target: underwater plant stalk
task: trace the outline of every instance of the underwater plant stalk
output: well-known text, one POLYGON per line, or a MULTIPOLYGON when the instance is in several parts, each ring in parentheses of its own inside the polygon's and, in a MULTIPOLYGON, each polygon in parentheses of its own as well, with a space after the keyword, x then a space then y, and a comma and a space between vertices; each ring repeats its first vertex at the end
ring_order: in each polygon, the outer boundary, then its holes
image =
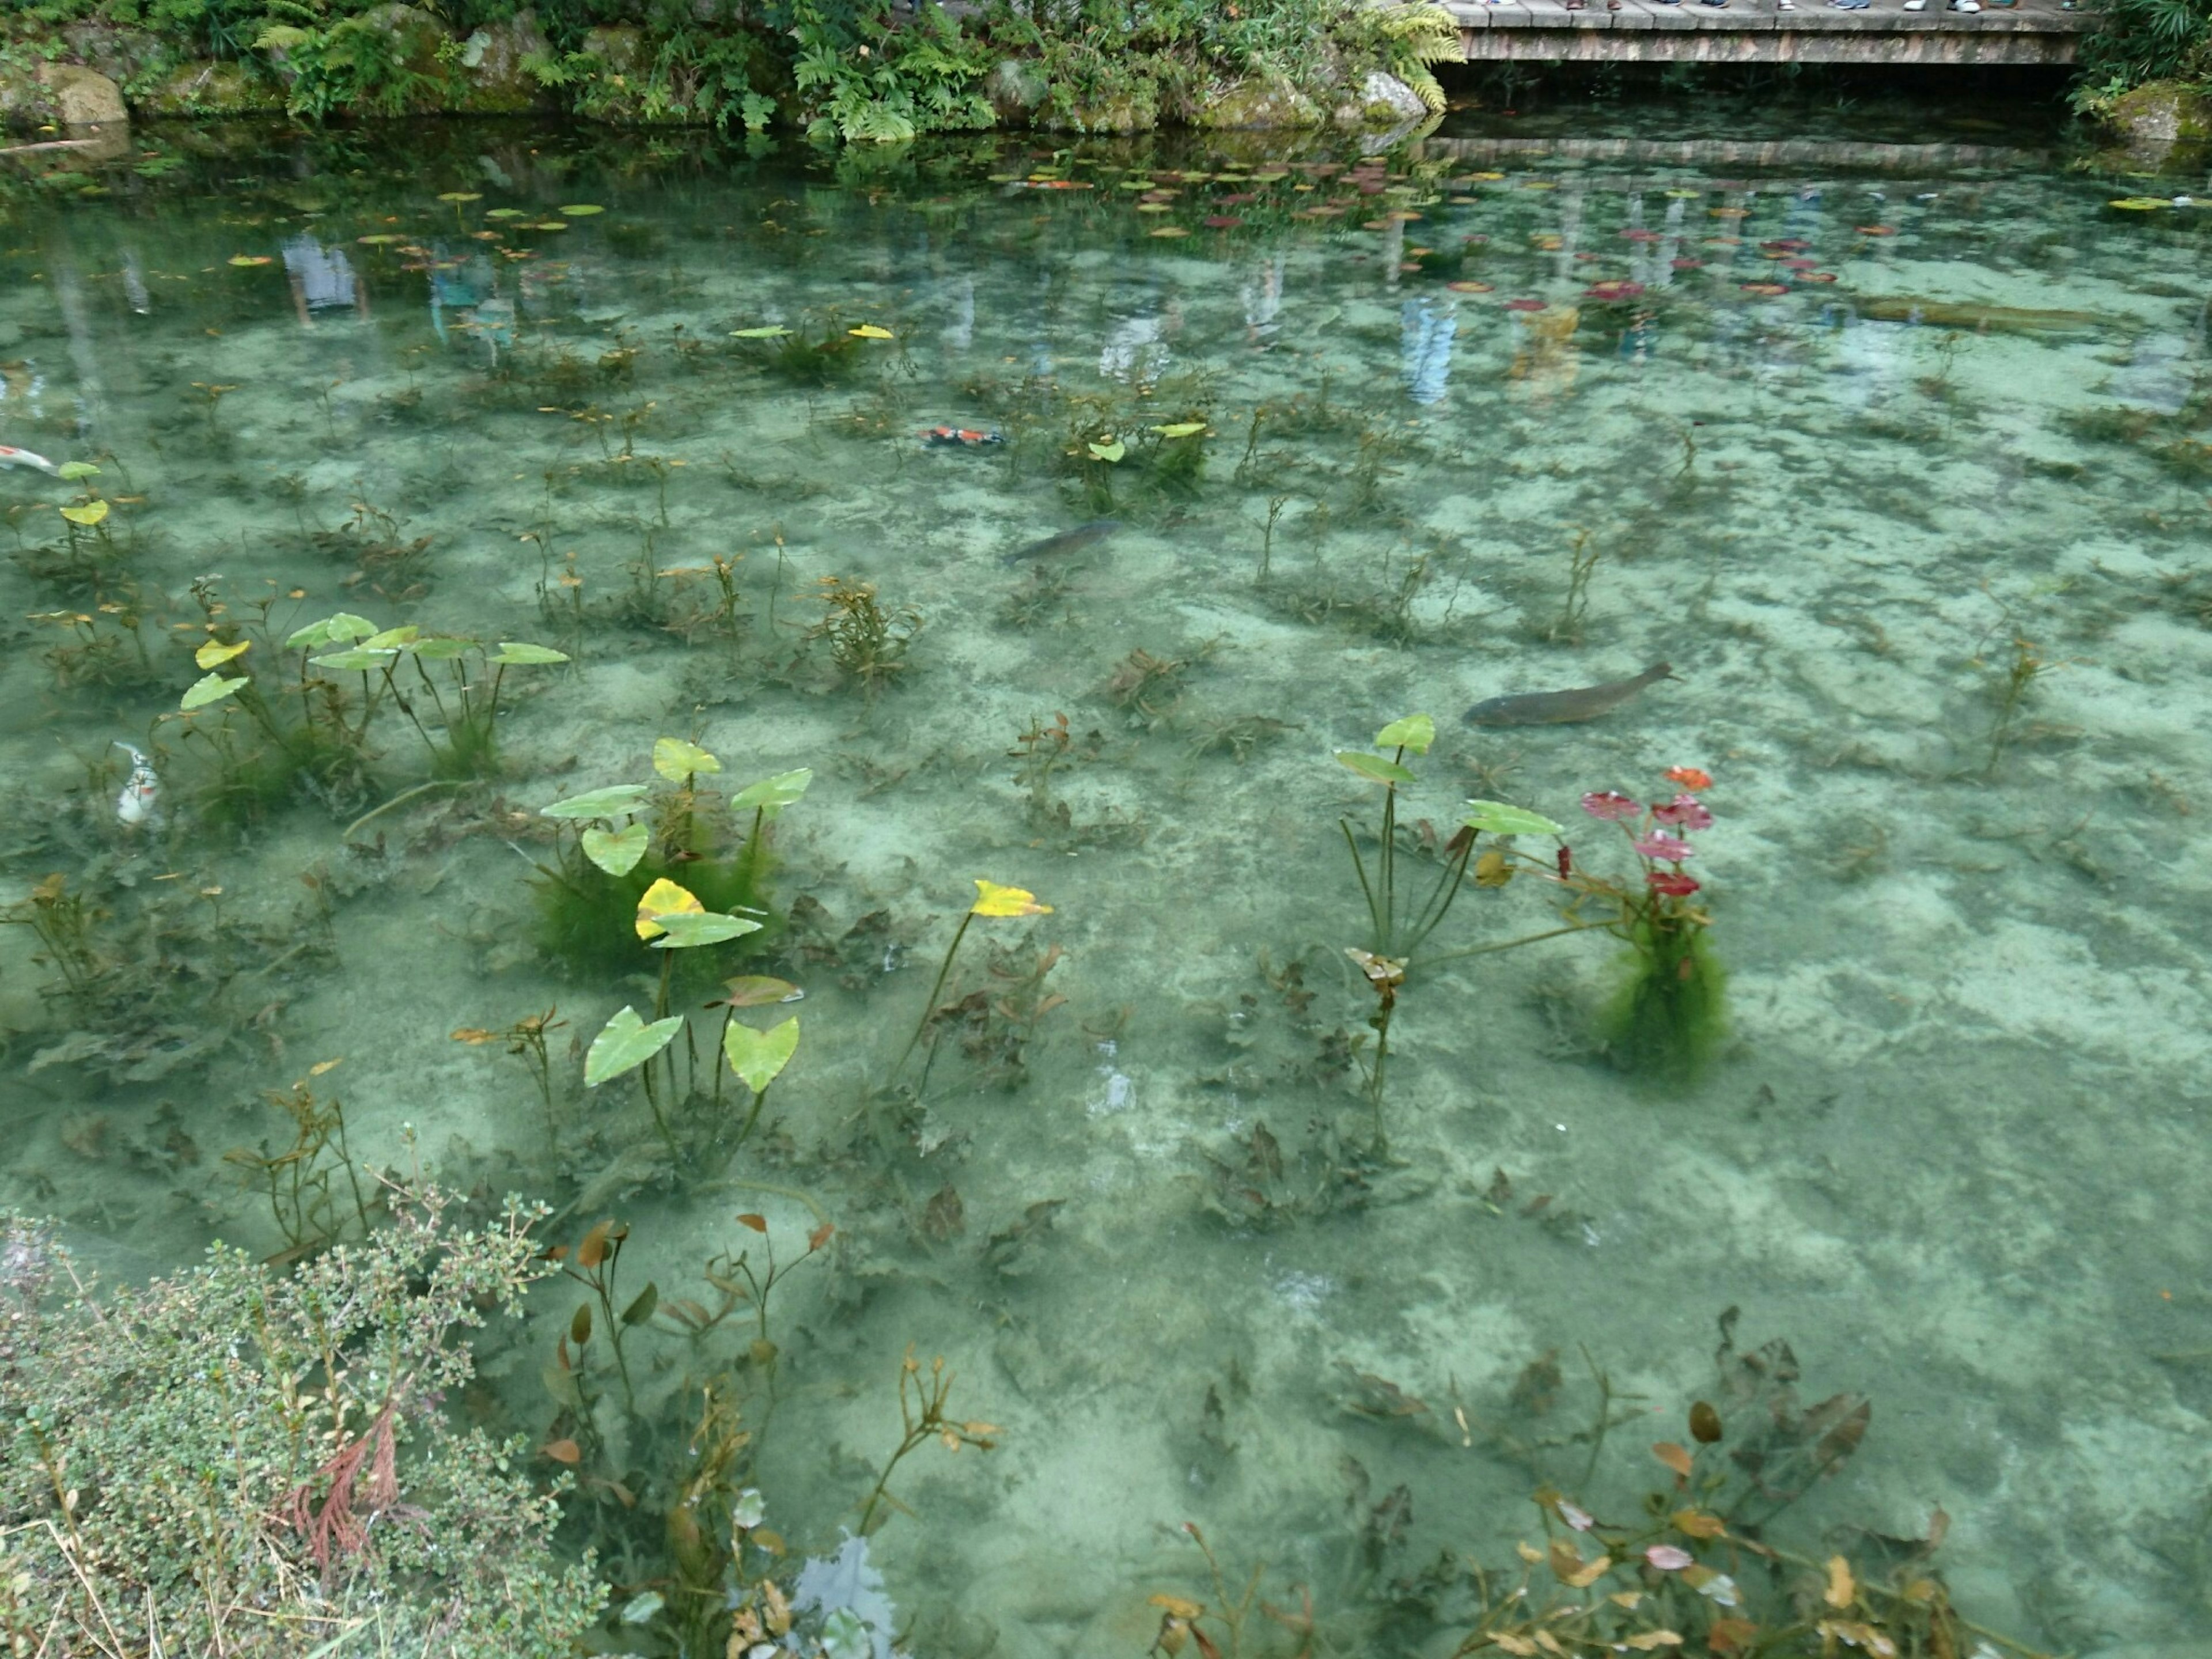
POLYGON ((974 918, 975 913, 972 909, 965 913, 946 952, 915 1031, 886 1081, 886 1088, 895 1083, 925 1034, 964 935, 974 918))
POLYGON ((640 1071, 650 1109, 657 1126, 677 1165, 680 1167, 683 1162, 682 1154, 661 1108, 653 1080, 653 1066, 649 1063, 640 1071))

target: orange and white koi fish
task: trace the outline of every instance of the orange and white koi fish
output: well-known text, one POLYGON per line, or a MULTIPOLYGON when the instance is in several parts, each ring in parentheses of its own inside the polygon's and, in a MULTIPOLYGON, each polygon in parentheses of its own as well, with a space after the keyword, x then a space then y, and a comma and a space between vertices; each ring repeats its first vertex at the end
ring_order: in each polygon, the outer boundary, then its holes
POLYGON ((161 783, 149 757, 129 744, 117 740, 115 746, 124 749, 132 763, 132 769, 116 802, 115 811, 118 821, 128 828, 150 827, 158 818, 161 783))
POLYGON ((12 465, 29 467, 53 476, 58 476, 61 468, 44 457, 21 448, 0 445, 0 465, 12 465))

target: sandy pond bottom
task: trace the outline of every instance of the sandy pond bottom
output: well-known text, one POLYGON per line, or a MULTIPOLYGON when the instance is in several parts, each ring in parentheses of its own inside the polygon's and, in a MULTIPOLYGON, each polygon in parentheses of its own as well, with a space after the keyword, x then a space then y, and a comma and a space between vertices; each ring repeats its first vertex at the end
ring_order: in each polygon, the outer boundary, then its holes
MULTIPOLYGON (((223 1151, 286 1138, 260 1096, 327 1060, 358 1157, 562 1206, 559 1236, 621 1215, 626 1283, 688 1296, 755 1210, 787 1260, 822 1208, 839 1240, 776 1289, 779 1390, 757 1475, 793 1542, 831 1546, 894 1436, 900 1355, 947 1356, 957 1412, 1004 1426, 997 1451, 915 1454, 877 1557, 931 1654, 1133 1655, 1152 1637, 1152 1592, 1200 1589, 1184 1521, 1357 1632, 1388 1582, 1451 1550, 1508 1559, 1538 1477, 1624 1507, 1711 1371, 1724 1309, 1742 1348, 1786 1339, 1808 1401, 1850 1389, 1874 1401, 1864 1445, 1781 1523, 1799 1547, 1952 1522, 1945 1557, 1961 1607, 2031 1642, 2136 1659, 2203 1652, 2209 1440, 2204 812, 2209 760, 2205 262, 2212 213, 2107 207, 2136 191, 1980 133, 1969 165, 1835 144, 1784 172, 1593 161, 1441 140, 1389 155, 962 142, 882 157, 489 128, 395 143, 254 134, 18 196, 0 228, 0 441, 102 468, 86 485, 0 471, 15 558, 0 562, 3 898, 60 871, 126 965, 166 964, 136 1014, 46 995, 28 928, 0 933, 5 1059, 0 1199, 64 1217, 88 1255, 127 1274, 187 1260, 210 1235, 285 1244, 223 1151), (1347 1188, 1369 997, 1342 952, 1369 941, 1337 818, 1371 823, 1376 794, 1328 757, 1415 710, 1438 722, 1405 814, 1449 828, 1471 795, 1553 815, 1591 862, 1620 851, 1575 805, 1586 790, 1663 794, 1670 765, 1714 775, 1696 859, 1732 981, 1732 1045, 1695 1088, 1639 1084, 1592 1047, 1613 946, 1583 937, 1414 970, 1392 1030, 1388 1166, 1347 1188), (656 738, 703 744, 732 784, 808 766, 812 787, 776 827, 778 943, 717 963, 800 984, 804 1038, 753 1141, 667 1161, 631 1081, 586 1093, 574 1038, 654 994, 655 958, 583 970, 539 952, 527 861, 548 855, 546 803, 650 773, 656 738), (345 839, 349 823, 429 776, 404 720, 379 716, 375 772, 239 824, 207 811, 208 727, 243 720, 234 699, 177 717, 201 640, 194 580, 236 617, 269 595, 278 634, 331 611, 568 652, 574 666, 511 670, 496 780, 416 796, 345 839), (980 1055, 945 1040, 916 1105, 873 1108, 977 876, 1033 890, 1051 914, 971 927, 950 994, 990 989, 980 1055), (866 697, 808 632, 835 576, 920 619, 898 672, 866 697), (1591 725, 1498 731, 1458 720, 1480 698, 1618 678, 1663 659, 1676 675, 1591 725), (448 1036, 553 1008, 560 1152, 520 1063, 448 1036), (847 344, 811 384, 732 331, 779 326, 847 344), (112 497, 99 583, 66 559, 58 505, 112 497), (123 740, 162 775, 161 823, 118 826, 123 740), (1583 1484, 1595 1370, 1636 1407, 1583 1484), (1005 562, 1035 539, 1109 516, 1120 530, 1075 554, 1005 562), (1286 1173, 1254 1175, 1264 1123, 1286 1173), (941 424, 1005 441, 928 446, 941 424)), ((537 1377, 572 1299, 550 1290, 477 1407, 533 1434, 551 1419, 537 1377)), ((1546 927, 1546 896, 1522 882, 1464 898, 1431 948, 1439 954, 1546 927)), ((640 1333, 641 1391, 674 1434, 686 1345, 640 1333)), ((1402 1599, 1390 1645, 1425 1639, 1402 1599)))

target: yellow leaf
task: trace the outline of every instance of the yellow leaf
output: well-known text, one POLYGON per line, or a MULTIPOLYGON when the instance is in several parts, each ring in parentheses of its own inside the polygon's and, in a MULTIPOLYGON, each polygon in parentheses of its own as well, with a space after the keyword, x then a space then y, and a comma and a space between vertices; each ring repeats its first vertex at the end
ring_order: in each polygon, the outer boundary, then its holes
POLYGON ((1840 1610, 1849 1607, 1856 1598, 1856 1590, 1851 1569, 1846 1558, 1838 1554, 1831 1557, 1827 1564, 1827 1579, 1824 1599, 1830 1607, 1840 1610))
POLYGON ((1524 1541, 1516 1542, 1516 1552, 1524 1562, 1533 1565, 1544 1560, 1544 1555, 1524 1541))
POLYGON ((197 665, 204 670, 210 670, 242 654, 250 647, 250 641, 225 644, 218 641, 210 640, 196 651, 194 659, 197 665))
POLYGON ((1725 1523, 1718 1517, 1691 1509, 1685 1509, 1674 1512, 1670 1518, 1674 1528, 1686 1535, 1700 1539, 1717 1538, 1725 1535, 1725 1523))
POLYGON ((974 878, 979 896, 971 907, 971 915, 987 917, 1012 917, 1049 914, 1054 907, 1037 903, 1034 893, 1021 888, 998 884, 981 878, 974 878))
POLYGON ((1162 437, 1174 439, 1194 435, 1205 431, 1206 424, 1203 420, 1154 426, 1151 429, 1162 437))
POLYGON ((1495 1633, 1491 1638, 1494 1645, 1505 1653, 1516 1656, 1516 1659, 1529 1659, 1539 1651, 1534 1644, 1524 1638, 1504 1633, 1495 1633))
POLYGON ((848 330, 848 333, 854 337, 868 339, 890 339, 895 337, 891 331, 874 325, 863 325, 848 330))
POLYGON ((1601 1554, 1579 1570, 1564 1576, 1564 1582, 1572 1588, 1585 1588, 1594 1583, 1607 1571, 1612 1564, 1609 1555, 1601 1554))
POLYGON ((1655 1456, 1676 1474, 1686 1478, 1691 1474, 1692 1456, 1680 1443, 1656 1443, 1651 1449, 1655 1456))
POLYGON ((1503 854, 1494 850, 1483 852, 1475 860, 1474 878, 1478 887, 1486 888, 1504 886, 1512 878, 1513 868, 1503 854))
POLYGON ((1681 1635, 1670 1630, 1661 1629, 1641 1633, 1626 1638, 1625 1644, 1631 1649, 1642 1651, 1652 1651, 1662 1647, 1680 1645, 1686 1640, 1681 1635))
POLYGON ((687 889, 665 878, 656 879, 641 897, 636 910, 635 932, 641 939, 650 939, 667 931, 659 922, 659 918, 674 915, 703 914, 704 908, 701 901, 687 889))
POLYGON ((1194 1620, 1201 1616, 1205 1610, 1203 1605, 1169 1594, 1157 1594, 1148 1598, 1149 1605, 1158 1607, 1170 1616, 1185 1620, 1194 1620))
POLYGON ((1644 1598, 1641 1591, 1614 1592, 1607 1596, 1607 1600, 1626 1609, 1633 1609, 1644 1598))
POLYGON ((1822 1620, 1817 1627, 1818 1633, 1826 1638, 1837 1639, 1878 1656, 1878 1659, 1894 1659, 1898 1650, 1894 1643, 1870 1625, 1856 1621, 1822 1620))
POLYGON ((110 505, 106 500, 95 500, 80 506, 64 507, 58 509, 62 516, 70 522, 82 527, 94 527, 105 520, 111 510, 110 505))
POLYGON ((1540 1630, 1535 1632, 1534 1641, 1540 1648, 1563 1659, 1571 1659, 1570 1651, 1547 1631, 1540 1630))

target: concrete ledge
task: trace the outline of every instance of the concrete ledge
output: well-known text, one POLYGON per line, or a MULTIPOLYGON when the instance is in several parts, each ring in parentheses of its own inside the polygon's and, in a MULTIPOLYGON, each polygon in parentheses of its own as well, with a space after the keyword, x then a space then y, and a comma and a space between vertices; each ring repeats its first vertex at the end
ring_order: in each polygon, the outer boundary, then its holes
POLYGON ((2004 64, 2068 65, 2075 61, 2078 36, 2094 23, 2091 13, 2064 10, 2056 0, 2031 0, 1968 15, 1941 9, 1908 14, 1890 0, 1863 11, 1844 11, 1810 0, 1785 13, 1769 0, 1734 0, 1725 8, 1650 0, 1620 0, 1616 10, 1601 0, 1570 10, 1559 0, 1506 0, 1498 5, 1450 0, 1467 61, 1595 61, 1817 62, 1954 65, 2004 64))

